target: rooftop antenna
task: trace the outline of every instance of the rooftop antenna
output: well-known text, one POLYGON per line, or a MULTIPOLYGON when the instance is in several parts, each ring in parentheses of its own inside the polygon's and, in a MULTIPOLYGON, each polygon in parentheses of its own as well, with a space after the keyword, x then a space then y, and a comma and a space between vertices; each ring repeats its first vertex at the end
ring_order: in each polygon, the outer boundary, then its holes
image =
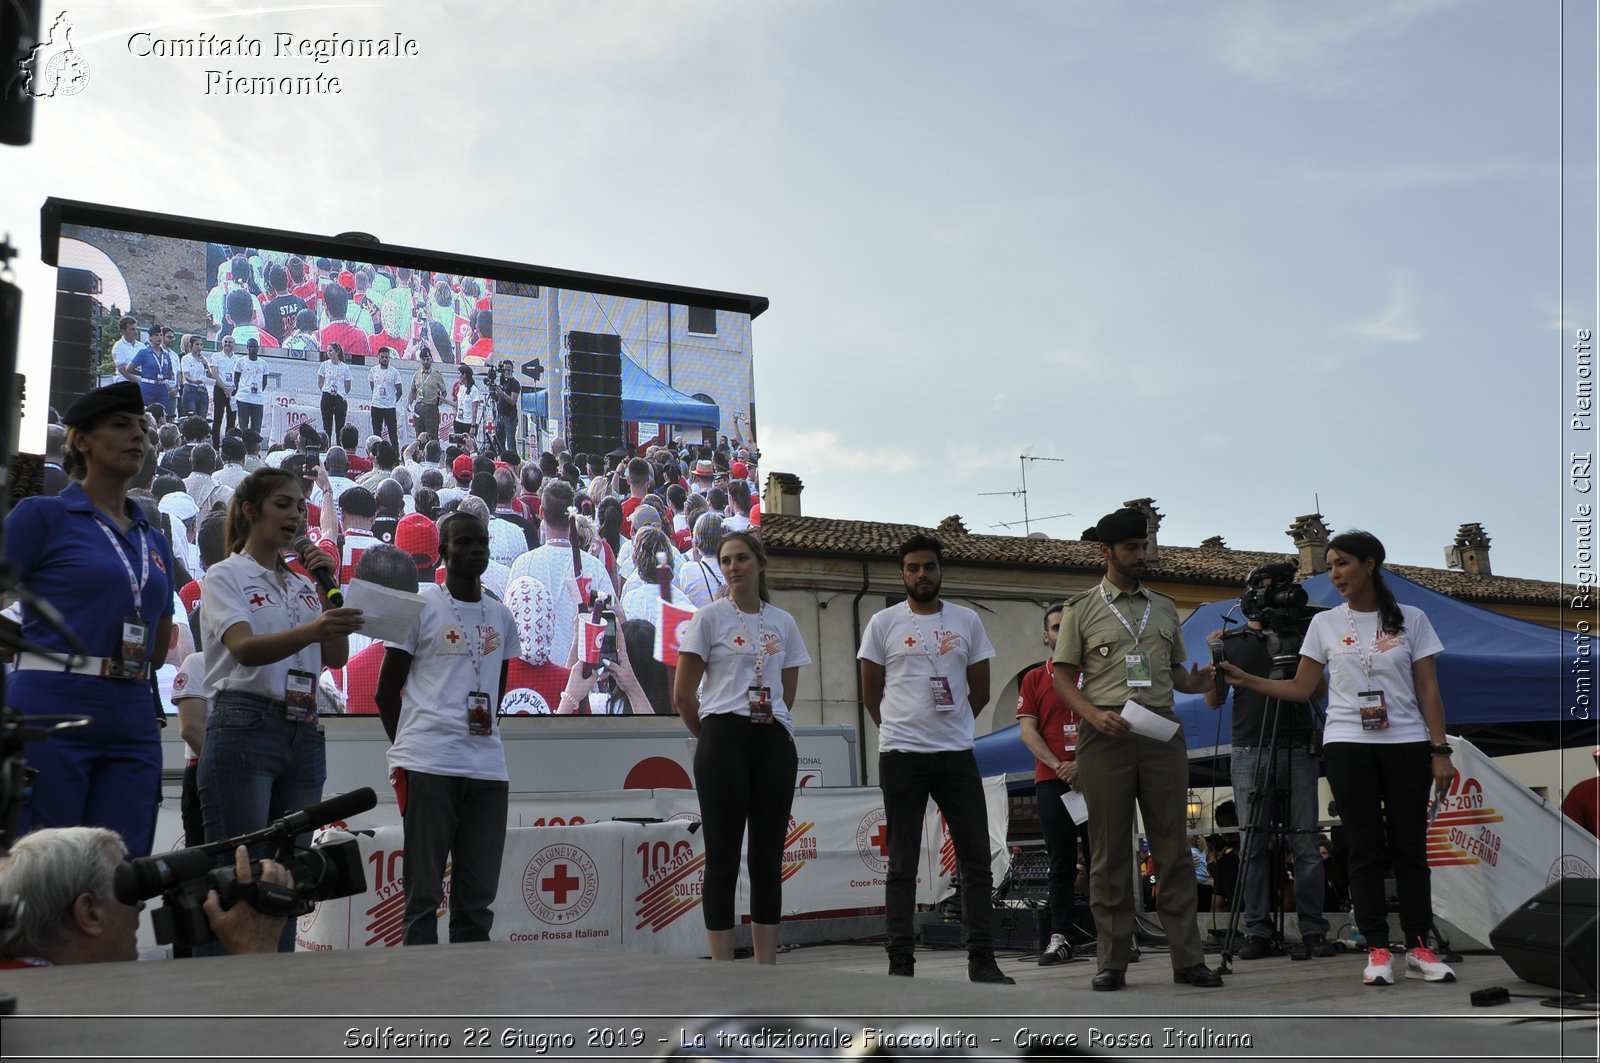
MULTIPOLYGON (((1024 535, 1031 534, 1027 497, 1026 470, 1028 463, 1042 461, 1065 463, 1066 459, 1036 456, 1032 454, 1031 449, 1019 456, 1021 471, 1021 488, 1009 491, 993 492, 982 492, 979 496, 995 496, 1004 495, 1022 498, 1024 535)), ((1015 522, 1008 524, 994 525, 998 527, 1007 527, 1014 526, 1015 522)), ((1040 519, 1056 519, 1053 517, 1040 519)), ((1060 514, 1066 516, 1071 514, 1060 514)))

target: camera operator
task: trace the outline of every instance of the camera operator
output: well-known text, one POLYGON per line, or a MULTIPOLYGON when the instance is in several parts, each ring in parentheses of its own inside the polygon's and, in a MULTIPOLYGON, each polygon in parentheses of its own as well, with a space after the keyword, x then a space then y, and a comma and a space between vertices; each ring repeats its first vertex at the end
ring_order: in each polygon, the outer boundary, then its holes
POLYGON ((521 384, 516 378, 510 360, 499 362, 497 371, 488 376, 493 415, 495 437, 494 452, 497 457, 507 451, 520 452, 517 447, 517 421, 520 410, 521 384))
MULTIPOLYGON (((1287 793, 1286 817, 1283 825, 1294 854, 1293 882, 1299 933, 1311 956, 1328 957, 1337 951, 1327 939, 1329 925, 1323 914, 1324 876, 1318 845, 1318 760, 1312 750, 1317 738, 1309 704, 1280 702, 1239 686, 1233 693, 1231 780, 1244 833, 1242 860, 1244 873, 1243 916, 1245 939, 1235 955, 1242 960, 1260 959, 1276 951, 1269 893, 1276 878, 1270 850, 1278 794, 1287 793)), ((1284 563, 1260 566, 1247 577, 1245 600, 1246 627, 1225 632, 1211 632, 1207 641, 1214 646, 1220 641, 1222 660, 1256 676, 1269 677, 1273 664, 1268 632, 1262 626, 1261 597, 1274 586, 1293 585, 1296 566, 1284 563)), ((1219 709, 1225 699, 1212 686, 1203 694, 1208 706, 1219 709)), ((1290 637, 1285 652, 1298 652, 1299 632, 1290 637)), ((1326 691, 1325 679, 1313 696, 1320 699, 1326 691)))
MULTIPOLYGON (((102 827, 41 828, 19 839, 8 854, 0 858, 0 898, 21 901, 16 929, 0 945, 0 969, 137 960, 137 927, 142 905, 126 906, 113 895, 113 878, 128 852, 117 833, 102 827)), ((215 890, 210 891, 202 907, 212 931, 231 954, 275 952, 287 917, 265 915, 244 901, 224 910, 215 890)), ((261 881, 291 887, 292 875, 272 859, 261 861, 261 881)), ((235 868, 240 884, 251 882, 251 866, 244 846, 235 852, 235 868)))

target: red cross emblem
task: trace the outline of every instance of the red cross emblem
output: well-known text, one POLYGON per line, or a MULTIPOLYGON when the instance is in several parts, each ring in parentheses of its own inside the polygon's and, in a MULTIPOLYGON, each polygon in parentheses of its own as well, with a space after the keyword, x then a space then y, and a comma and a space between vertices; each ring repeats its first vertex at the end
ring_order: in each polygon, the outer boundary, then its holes
POLYGON ((577 890, 582 884, 580 879, 573 876, 568 872, 566 864, 558 862, 554 865, 553 874, 540 880, 541 889, 553 895, 556 906, 565 905, 568 894, 577 890))
POLYGON ((742 635, 736 635, 733 640, 734 646, 741 647, 747 643, 746 642, 742 635))
POLYGON ((909 648, 914 648, 916 645, 916 638, 907 635, 903 643, 909 648))
POLYGON ((888 856, 887 835, 886 822, 879 825, 870 840, 871 844, 875 846, 881 855, 888 856))
POLYGON ((1356 640, 1353 636, 1349 636, 1347 635, 1341 640, 1344 645, 1351 646, 1355 644, 1356 640))
POLYGON ((444 637, 454 646, 459 641, 461 637, 454 628, 447 630, 444 637))
POLYGON ((250 597, 250 602, 253 606, 260 607, 267 599, 259 593, 255 593, 250 597))

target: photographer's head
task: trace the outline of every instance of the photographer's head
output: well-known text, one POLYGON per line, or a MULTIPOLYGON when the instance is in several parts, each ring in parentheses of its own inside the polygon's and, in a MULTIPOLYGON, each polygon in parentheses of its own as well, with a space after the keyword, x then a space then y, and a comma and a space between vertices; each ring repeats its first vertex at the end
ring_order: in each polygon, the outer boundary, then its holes
POLYGON ((1121 589, 1130 591, 1137 587, 1144 570, 1146 549, 1148 545, 1148 529, 1145 516, 1137 510, 1125 506, 1101 518, 1094 528, 1085 532, 1085 538, 1098 543, 1101 555, 1107 566, 1107 579, 1121 589))
POLYGON ((73 827, 40 829, 22 837, 0 861, 0 895, 22 901, 17 928, 0 947, 0 960, 38 961, 58 965, 130 960, 137 959, 137 927, 142 904, 136 907, 118 902, 113 891, 114 872, 127 854, 119 834, 103 828, 73 827))

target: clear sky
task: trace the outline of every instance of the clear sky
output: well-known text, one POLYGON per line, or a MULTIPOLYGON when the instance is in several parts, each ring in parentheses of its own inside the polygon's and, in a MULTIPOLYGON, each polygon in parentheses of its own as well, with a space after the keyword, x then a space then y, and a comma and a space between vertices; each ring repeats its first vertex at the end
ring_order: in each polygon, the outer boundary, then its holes
MULTIPOLYGON (((39 101, 33 147, 0 149, 0 224, 22 249, 24 369, 44 395, 54 273, 39 264, 37 209, 47 195, 319 234, 364 229, 391 243, 768 296, 772 308, 755 322, 757 426, 765 467, 801 476, 806 514, 928 524, 958 513, 973 532, 1022 519, 1018 488, 1020 454, 1062 459, 1028 465, 1029 509, 1039 530, 1069 538, 1127 499, 1151 496, 1166 515, 1161 541, 1189 545, 1219 534, 1234 548, 1291 551, 1288 523, 1318 506, 1333 528, 1367 527, 1387 542, 1392 562, 1438 566, 1459 524, 1481 521, 1492 538, 1495 573, 1551 579, 1563 576, 1564 352, 1574 328, 1594 325, 1594 7, 1569 2, 1564 32, 1557 0, 1082 2, 539 0, 535 2, 264 6, 77 2, 66 9, 91 80, 79 95, 39 101), (416 58, 307 60, 272 57, 275 35, 415 38, 416 58), (206 73, 338 76, 340 94, 266 97, 208 94, 206 73), (142 33, 192 42, 202 33, 261 38, 263 58, 149 56, 142 33)), ((42 398, 24 425, 25 450, 42 443, 42 398)))

